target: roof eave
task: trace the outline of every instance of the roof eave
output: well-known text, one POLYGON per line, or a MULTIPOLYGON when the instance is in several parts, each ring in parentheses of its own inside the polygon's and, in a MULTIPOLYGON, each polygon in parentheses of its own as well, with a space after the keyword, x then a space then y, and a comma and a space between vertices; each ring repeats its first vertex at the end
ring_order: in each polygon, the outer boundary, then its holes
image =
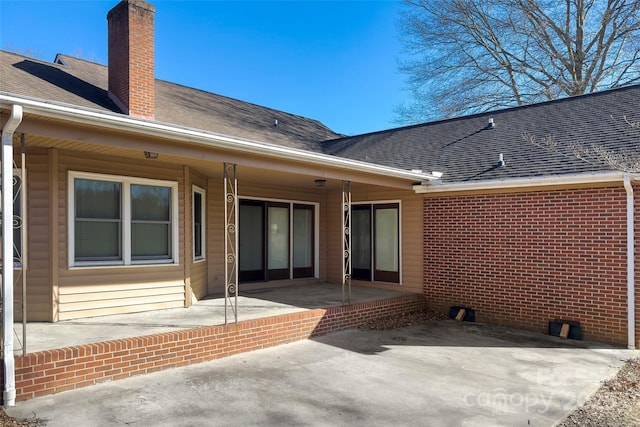
POLYGON ((565 186, 591 184, 601 184, 618 182, 621 183, 626 172, 618 171, 607 171, 605 172, 597 172, 561 175, 552 175, 541 177, 529 177, 493 180, 484 180, 464 182, 438 183, 438 180, 413 186, 415 193, 422 194, 444 193, 461 192, 498 190, 509 189, 556 186, 565 186))
POLYGON ((381 165, 354 160, 262 142, 249 140, 221 134, 154 121, 136 118, 119 114, 34 98, 27 97, 0 91, 0 108, 10 108, 13 104, 22 106, 25 114, 32 114, 110 129, 126 130, 150 136, 176 139, 204 145, 214 148, 222 148, 245 153, 256 154, 278 159, 293 160, 393 178, 414 182, 430 181, 439 178, 435 175, 389 167, 381 165))

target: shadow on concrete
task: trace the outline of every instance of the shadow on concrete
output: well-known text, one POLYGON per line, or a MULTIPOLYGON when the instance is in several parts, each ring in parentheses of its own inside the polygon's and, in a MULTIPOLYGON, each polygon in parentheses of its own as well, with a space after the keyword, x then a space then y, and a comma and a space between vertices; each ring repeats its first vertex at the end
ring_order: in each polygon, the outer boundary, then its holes
POLYGON ((361 334, 348 340, 343 339, 340 332, 315 339, 320 342, 363 354, 376 355, 398 346, 414 346, 464 348, 494 348, 529 349, 533 348, 546 349, 580 349, 623 350, 623 348, 596 342, 580 340, 569 340, 534 332, 478 323, 462 322, 457 322, 453 320, 437 320, 418 325, 381 331, 375 330, 363 330, 361 334))

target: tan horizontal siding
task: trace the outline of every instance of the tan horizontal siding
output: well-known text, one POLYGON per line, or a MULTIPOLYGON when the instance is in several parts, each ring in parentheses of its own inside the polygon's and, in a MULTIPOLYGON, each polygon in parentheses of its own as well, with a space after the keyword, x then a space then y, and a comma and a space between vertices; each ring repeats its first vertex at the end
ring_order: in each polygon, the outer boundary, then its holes
MULTIPOLYGON (((28 263, 26 273, 28 294, 26 303, 27 321, 50 321, 52 317, 52 301, 50 277, 50 256, 49 195, 50 189, 48 180, 49 174, 48 156, 46 150, 29 150, 26 155, 27 181, 27 189, 26 193, 27 201, 27 251, 28 263)), ((22 288, 20 283, 15 291, 16 300, 22 300, 22 288)), ((22 319, 21 309, 16 311, 17 319, 22 319)), ((16 159, 18 166, 20 161, 16 159)))
MULTIPOLYGON (((191 261, 190 272, 190 282, 192 295, 197 299, 201 299, 208 295, 208 279, 207 275, 208 269, 207 267, 208 259, 200 261, 191 261)), ((207 237, 206 237, 209 232, 209 225, 207 219, 209 212, 208 200, 211 197, 208 190, 208 183, 207 178, 192 172, 190 175, 191 184, 205 190, 205 218, 203 219, 205 222, 205 259, 208 246, 207 237)), ((193 233, 193 229, 192 226, 188 233, 193 233)), ((192 211, 189 215, 193 215, 192 211)))
POLYGON ((224 257, 225 233, 224 229, 225 219, 224 196, 224 188, 223 181, 218 178, 211 178, 208 180, 207 203, 207 229, 206 256, 208 267, 208 285, 207 294, 221 293, 224 292, 225 271, 224 257))
POLYGON ((160 293, 150 295, 147 290, 134 290, 115 292, 91 293, 70 296, 60 295, 61 312, 69 312, 81 310, 86 310, 88 306, 87 300, 91 300, 90 309, 98 309, 112 307, 118 307, 159 302, 171 302, 180 298, 176 297, 184 294, 184 287, 178 282, 176 286, 159 288, 153 289, 160 293))
POLYGON ((310 179, 309 189, 301 189, 297 188, 293 189, 289 187, 281 187, 272 185, 266 186, 259 183, 251 182, 247 183, 239 179, 238 187, 240 197, 253 197, 269 199, 280 199, 288 201, 302 201, 317 202, 324 198, 325 193, 325 189, 316 189, 313 185, 313 181, 310 179))
POLYGON ((184 304, 178 301, 160 302, 151 303, 146 301, 144 302, 139 302, 133 307, 128 305, 116 306, 112 304, 106 308, 90 309, 85 309, 77 311, 65 312, 59 312, 59 320, 70 320, 80 318, 93 317, 120 314, 127 314, 135 312, 159 310, 173 308, 183 308, 184 304))
POLYGON ((207 261, 205 261, 194 263, 191 268, 191 286, 192 292, 196 299, 202 299, 208 295, 207 282, 207 261))
MULTIPOLYGON (((135 266, 104 268, 68 268, 68 234, 67 225, 68 175, 69 171, 75 171, 174 181, 178 182, 178 198, 181 202, 184 198, 184 175, 181 167, 143 159, 139 160, 107 157, 89 158, 77 153, 60 150, 58 180, 59 190, 59 271, 59 286, 55 295, 56 317, 61 320, 82 317, 153 310, 159 307, 181 307, 185 304, 184 281, 184 244, 179 245, 179 265, 135 266)), ((182 243, 185 235, 184 223, 185 207, 182 201, 179 205, 179 238, 182 243)))
MULTIPOLYGON (((74 276, 68 275, 67 285, 60 289, 60 295, 81 295, 92 293, 122 292, 133 289, 131 283, 127 282, 127 277, 130 277, 131 273, 126 271, 130 268, 123 268, 121 269, 102 269, 107 271, 99 275, 97 273, 99 269, 91 269, 95 276, 95 280, 91 282, 82 282, 83 278, 90 272, 82 272, 74 276)), ((175 267, 173 272, 169 273, 169 267, 147 275, 144 282, 135 283, 135 289, 151 293, 153 289, 167 287, 175 286, 175 282, 181 279, 179 272, 175 267), (174 279, 167 279, 172 276, 174 279)))

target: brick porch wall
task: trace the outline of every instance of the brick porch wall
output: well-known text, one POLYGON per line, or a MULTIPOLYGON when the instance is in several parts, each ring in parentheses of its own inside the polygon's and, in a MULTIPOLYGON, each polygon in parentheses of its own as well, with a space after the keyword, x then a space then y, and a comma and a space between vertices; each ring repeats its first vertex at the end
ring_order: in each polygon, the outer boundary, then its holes
POLYGON ((345 329, 356 327, 372 319, 419 310, 425 308, 424 295, 416 294, 377 301, 359 303, 348 306, 309 310, 295 313, 245 321, 225 326, 212 326, 84 345, 32 353, 22 357, 16 357, 16 378, 17 400, 24 400, 105 382, 216 359, 236 354, 306 339, 345 329))
POLYGON ((622 186, 616 188, 606 188, 424 198, 424 288, 428 306, 444 311, 455 304, 475 308, 477 321, 510 326, 546 333, 550 319, 576 320, 581 323, 585 339, 623 345, 627 343, 626 272, 626 194, 622 186))

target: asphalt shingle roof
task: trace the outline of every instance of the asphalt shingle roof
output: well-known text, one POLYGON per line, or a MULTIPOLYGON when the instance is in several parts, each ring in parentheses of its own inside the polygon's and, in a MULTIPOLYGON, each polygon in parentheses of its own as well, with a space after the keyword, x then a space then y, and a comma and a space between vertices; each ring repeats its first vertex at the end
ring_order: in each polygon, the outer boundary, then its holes
MULTIPOLYGON (((263 142, 270 143, 408 170, 417 169, 444 172, 443 182, 453 182, 545 176, 613 170, 605 164, 592 164, 576 158, 566 146, 574 141, 586 146, 596 145, 620 152, 632 152, 640 156, 640 128, 628 124, 640 121, 640 85, 632 86, 536 104, 348 137, 335 133, 318 121, 161 80, 156 80, 156 120, 162 122, 263 142), (526 141, 525 134, 540 138, 553 137, 559 146, 555 152, 526 141), (499 154, 504 156, 506 166, 498 167, 499 154), (489 118, 493 118, 495 126, 491 129, 487 126, 489 118)), ((0 50, 0 91, 113 112, 120 112, 107 95, 107 66, 59 54, 57 63, 49 63, 6 52, 0 50)))
POLYGON ((443 172, 443 182, 451 182, 545 176, 613 170, 605 164, 591 164, 576 158, 567 145, 576 142, 588 147, 594 144, 619 152, 633 152, 640 156, 640 129, 632 127, 629 122, 640 122, 640 86, 630 86, 602 92, 457 118, 328 141, 324 146, 324 153, 401 168, 443 172), (537 139, 551 137, 557 142, 557 152, 537 146, 526 139, 524 135, 534 135, 537 139), (504 156, 506 167, 497 167, 500 153, 504 156), (495 127, 488 127, 489 118, 493 118, 495 127))
MULTIPOLYGON (((160 122, 189 127, 251 140, 270 143, 317 152, 321 151, 320 141, 343 136, 334 132, 318 121, 180 85, 156 79, 156 106, 155 119, 160 122)), ((7 92, 112 112, 121 112, 107 95, 108 75, 106 66, 64 55, 57 55, 57 63, 49 63, 0 50, 0 91, 7 92)))

